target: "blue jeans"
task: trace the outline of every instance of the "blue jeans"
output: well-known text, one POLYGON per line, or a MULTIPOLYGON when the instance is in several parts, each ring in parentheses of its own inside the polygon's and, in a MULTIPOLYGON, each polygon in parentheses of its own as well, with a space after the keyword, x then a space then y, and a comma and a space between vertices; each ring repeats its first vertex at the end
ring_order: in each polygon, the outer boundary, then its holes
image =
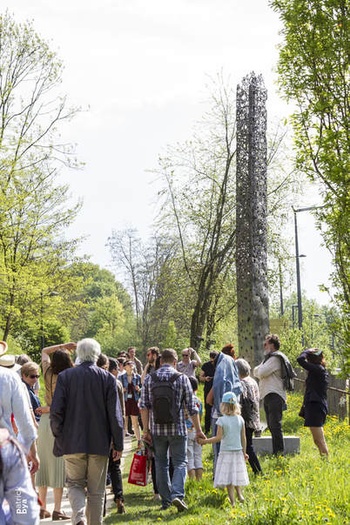
POLYGON ((184 499, 184 489, 187 470, 187 460, 186 456, 187 442, 187 436, 153 436, 153 441, 155 460, 157 487, 162 499, 163 506, 167 506, 176 498, 184 499), (169 473, 169 454, 170 454, 173 466, 173 475, 171 481, 169 473))
POLYGON ((15 443, 9 441, 1 447, 2 466, 3 470, 0 479, 0 524, 19 525, 35 525, 39 524, 39 513, 40 509, 37 497, 32 485, 31 479, 26 460, 23 453, 15 443), (2 506, 5 498, 9 507, 9 515, 6 511, 6 517, 2 506))

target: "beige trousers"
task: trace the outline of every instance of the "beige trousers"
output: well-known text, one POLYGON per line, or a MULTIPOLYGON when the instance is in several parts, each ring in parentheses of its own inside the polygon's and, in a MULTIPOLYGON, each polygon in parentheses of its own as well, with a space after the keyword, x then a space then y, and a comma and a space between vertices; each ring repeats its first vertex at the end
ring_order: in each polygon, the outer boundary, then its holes
POLYGON ((86 454, 70 454, 64 456, 66 475, 66 482, 68 489, 68 495, 72 510, 72 523, 76 524, 82 521, 88 525, 102 525, 103 516, 104 496, 105 492, 108 457, 106 456, 86 454), (85 501, 85 488, 86 492, 87 501, 85 501))

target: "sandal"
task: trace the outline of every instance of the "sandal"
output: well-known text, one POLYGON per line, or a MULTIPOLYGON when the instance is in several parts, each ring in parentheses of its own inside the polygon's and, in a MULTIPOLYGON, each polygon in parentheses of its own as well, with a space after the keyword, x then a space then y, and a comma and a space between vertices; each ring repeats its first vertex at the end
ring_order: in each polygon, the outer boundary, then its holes
POLYGON ((65 512, 61 511, 63 512, 57 511, 53 511, 52 516, 52 521, 57 521, 70 520, 71 518, 65 514, 65 512))
POLYGON ((44 508, 40 508, 40 519, 45 519, 51 517, 51 515, 49 511, 48 511, 44 508))

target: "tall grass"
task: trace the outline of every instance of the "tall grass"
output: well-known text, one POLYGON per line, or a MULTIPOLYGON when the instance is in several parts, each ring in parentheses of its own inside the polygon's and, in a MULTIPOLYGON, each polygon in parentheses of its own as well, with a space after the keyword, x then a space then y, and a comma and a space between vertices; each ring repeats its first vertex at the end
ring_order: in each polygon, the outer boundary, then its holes
POLYGON ((301 395, 292 393, 288 400, 288 409, 284 414, 284 434, 299 435, 301 440, 301 453, 294 456, 277 457, 265 456, 260 458, 264 475, 255 477, 248 466, 250 485, 244 490, 245 502, 232 508, 229 503, 226 492, 213 488, 211 447, 207 445, 203 449, 205 472, 201 483, 189 479, 186 483, 186 501, 189 507, 188 511, 180 514, 172 507, 165 511, 160 511, 160 503, 153 500, 152 485, 145 487, 136 487, 127 483, 127 474, 131 460, 131 453, 125 462, 124 475, 124 484, 126 515, 117 515, 114 509, 105 520, 105 524, 128 523, 149 524, 174 521, 178 524, 199 525, 209 524, 222 525, 226 524, 247 525, 292 525, 301 523, 306 525, 331 524, 350 524, 350 476, 349 472, 350 428, 346 422, 341 422, 335 417, 328 417, 325 429, 325 433, 330 452, 329 460, 321 459, 311 437, 309 429, 303 427, 303 420, 297 415, 301 404, 301 395))

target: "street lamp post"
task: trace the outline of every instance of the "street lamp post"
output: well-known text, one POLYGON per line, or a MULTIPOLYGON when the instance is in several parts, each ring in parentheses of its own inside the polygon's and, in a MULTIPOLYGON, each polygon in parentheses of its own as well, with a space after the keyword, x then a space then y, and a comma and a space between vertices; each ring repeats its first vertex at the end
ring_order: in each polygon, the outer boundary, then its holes
POLYGON ((298 305, 292 305, 292 318, 293 330, 295 327, 295 310, 298 309, 298 305))
MULTIPOLYGON (((296 208, 292 207, 294 214, 295 239, 295 249, 296 267, 297 289, 297 294, 298 316, 298 326, 299 330, 302 330, 303 319, 302 304, 302 295, 300 273, 300 260, 299 262, 300 257, 305 257, 305 255, 300 255, 299 252, 298 234, 297 217, 297 213, 307 211, 318 209, 324 206, 309 206, 311 207, 296 208)), ((303 335, 301 340, 304 340, 303 335)))
POLYGON ((283 317, 284 313, 284 309, 283 292, 283 280, 282 269, 281 260, 280 258, 278 262, 279 268, 279 279, 280 297, 280 317, 283 317))
POLYGON ((298 234, 297 217, 297 213, 303 209, 293 209, 294 215, 295 239, 295 248, 296 268, 297 290, 297 295, 298 317, 298 327, 300 331, 302 328, 303 317, 302 306, 301 285, 300 270, 300 264, 299 257, 300 259, 299 251, 298 234))

